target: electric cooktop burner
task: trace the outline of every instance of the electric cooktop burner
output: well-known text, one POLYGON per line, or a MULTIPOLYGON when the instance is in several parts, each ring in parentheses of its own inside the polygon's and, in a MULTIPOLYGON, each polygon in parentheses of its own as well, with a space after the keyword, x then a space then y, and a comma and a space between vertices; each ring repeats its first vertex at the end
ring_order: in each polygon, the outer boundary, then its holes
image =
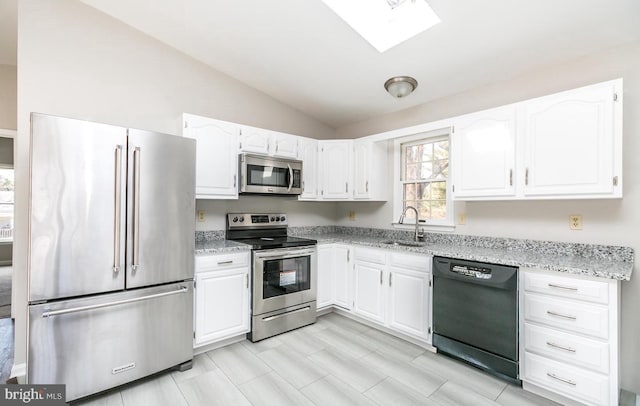
POLYGON ((280 213, 257 214, 235 213, 229 213, 226 217, 227 228, 226 229, 226 239, 235 241, 250 245, 256 250, 308 246, 317 244, 316 240, 297 237, 292 237, 287 235, 288 215, 280 213))

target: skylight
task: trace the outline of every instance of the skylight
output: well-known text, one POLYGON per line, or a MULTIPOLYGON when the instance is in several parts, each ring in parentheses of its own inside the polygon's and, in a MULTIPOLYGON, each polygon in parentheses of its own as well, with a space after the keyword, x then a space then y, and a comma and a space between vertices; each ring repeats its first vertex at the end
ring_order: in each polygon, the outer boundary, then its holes
POLYGON ((441 21, 425 0, 321 0, 330 8, 381 53, 413 37, 441 21))

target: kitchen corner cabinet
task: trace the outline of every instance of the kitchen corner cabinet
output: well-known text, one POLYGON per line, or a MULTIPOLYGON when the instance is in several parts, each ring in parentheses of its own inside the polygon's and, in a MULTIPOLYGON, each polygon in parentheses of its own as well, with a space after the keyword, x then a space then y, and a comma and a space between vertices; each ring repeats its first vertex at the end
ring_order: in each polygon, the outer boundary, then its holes
POLYGON ((463 116, 456 123, 451 137, 453 162, 452 175, 456 198, 481 197, 515 196, 515 192, 516 126, 516 107, 512 105, 463 116))
POLYGON ((241 126, 231 123, 189 114, 183 114, 183 135, 188 138, 195 139, 197 143, 196 152, 196 199, 238 199, 237 181, 238 161, 238 140, 241 126))
POLYGON ((350 270, 351 256, 352 249, 348 246, 339 244, 322 244, 318 246, 318 276, 317 308, 320 309, 329 306, 337 306, 350 311, 352 307, 352 279, 350 270))
POLYGON ((356 140, 353 142, 354 158, 354 194, 353 196, 355 200, 372 200, 383 201, 387 199, 386 193, 387 179, 387 142, 375 142, 365 139, 361 140, 356 140))
POLYGON ((302 186, 303 191, 299 198, 301 200, 316 200, 319 194, 318 185, 318 141, 314 139, 302 137, 299 137, 298 142, 298 155, 297 159, 303 161, 302 186))
POLYGON ((353 140, 321 140, 319 143, 320 154, 321 194, 322 200, 348 200, 353 198, 353 140))
POLYGON ((294 135, 258 128, 247 126, 241 126, 240 143, 240 152, 251 153, 294 159, 297 158, 298 150, 298 137, 294 135))
POLYGON ((460 117, 454 120, 454 132, 452 136, 452 174, 455 200, 509 200, 622 198, 622 79, 617 79, 460 117))
POLYGON ((568 399, 589 405, 617 405, 619 390, 619 326, 620 282, 615 280, 556 273, 534 269, 521 269, 520 306, 520 375, 524 389, 566 404, 568 399))
POLYGON ((249 256, 249 252, 224 254, 196 257, 195 287, 194 332, 194 347, 197 347, 240 335, 246 333, 250 330, 249 256))

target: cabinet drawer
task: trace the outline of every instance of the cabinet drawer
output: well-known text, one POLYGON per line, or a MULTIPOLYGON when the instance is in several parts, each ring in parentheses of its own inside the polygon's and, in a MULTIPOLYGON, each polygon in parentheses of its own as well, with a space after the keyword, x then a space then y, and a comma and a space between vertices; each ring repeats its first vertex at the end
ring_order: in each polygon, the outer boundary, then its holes
POLYGON ((605 282, 596 281, 532 272, 524 272, 524 288, 526 291, 542 293, 592 302, 605 304, 609 303, 608 284, 605 282))
POLYGON ((425 272, 429 272, 432 257, 427 255, 421 255, 398 253, 390 253, 390 264, 393 266, 425 272))
POLYGON ((609 344, 602 342, 562 332, 552 329, 533 325, 525 323, 525 350, 579 366, 591 369, 595 371, 607 374, 609 373, 609 344))
POLYGON ((525 352, 524 367, 524 375, 523 380, 539 385, 545 388, 564 395, 570 398, 594 405, 609 405, 609 382, 607 376, 588 371, 525 352))
POLYGON ((575 302, 544 296, 526 293, 524 300, 524 314, 525 320, 536 322, 570 331, 581 333, 605 339, 609 336, 608 325, 609 327, 609 316, 607 307, 599 305, 575 302))
POLYGON ((201 272, 222 269, 226 269, 244 266, 248 266, 250 254, 249 252, 243 252, 239 253, 220 254, 205 256, 196 256, 196 267, 195 272, 201 272))
POLYGON ((356 248, 354 251, 354 256, 355 260, 366 262, 381 264, 383 265, 386 264, 386 251, 379 249, 356 248))

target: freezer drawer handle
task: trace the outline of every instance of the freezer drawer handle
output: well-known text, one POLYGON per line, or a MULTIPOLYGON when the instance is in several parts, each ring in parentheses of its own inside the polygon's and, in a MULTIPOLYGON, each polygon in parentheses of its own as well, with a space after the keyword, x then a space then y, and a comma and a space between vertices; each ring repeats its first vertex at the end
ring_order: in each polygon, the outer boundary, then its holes
POLYGON ((137 271, 139 264, 139 227, 140 205, 140 147, 135 147, 133 153, 133 164, 134 168, 133 181, 134 185, 133 202, 133 244, 132 267, 132 271, 137 271))
POLYGON ((187 292, 188 288, 185 286, 181 286, 178 290, 156 294, 141 297, 137 298, 128 299, 117 301, 94 305, 84 306, 74 308, 50 311, 43 312, 42 317, 45 318, 53 316, 61 315, 78 312, 125 304, 146 300, 158 298, 187 292))
POLYGON ((121 182, 122 150, 122 146, 118 144, 115 148, 115 195, 114 208, 115 212, 114 221, 114 254, 113 263, 114 261, 113 272, 116 273, 119 271, 120 261, 120 237, 121 229, 120 231, 121 221, 121 182))

